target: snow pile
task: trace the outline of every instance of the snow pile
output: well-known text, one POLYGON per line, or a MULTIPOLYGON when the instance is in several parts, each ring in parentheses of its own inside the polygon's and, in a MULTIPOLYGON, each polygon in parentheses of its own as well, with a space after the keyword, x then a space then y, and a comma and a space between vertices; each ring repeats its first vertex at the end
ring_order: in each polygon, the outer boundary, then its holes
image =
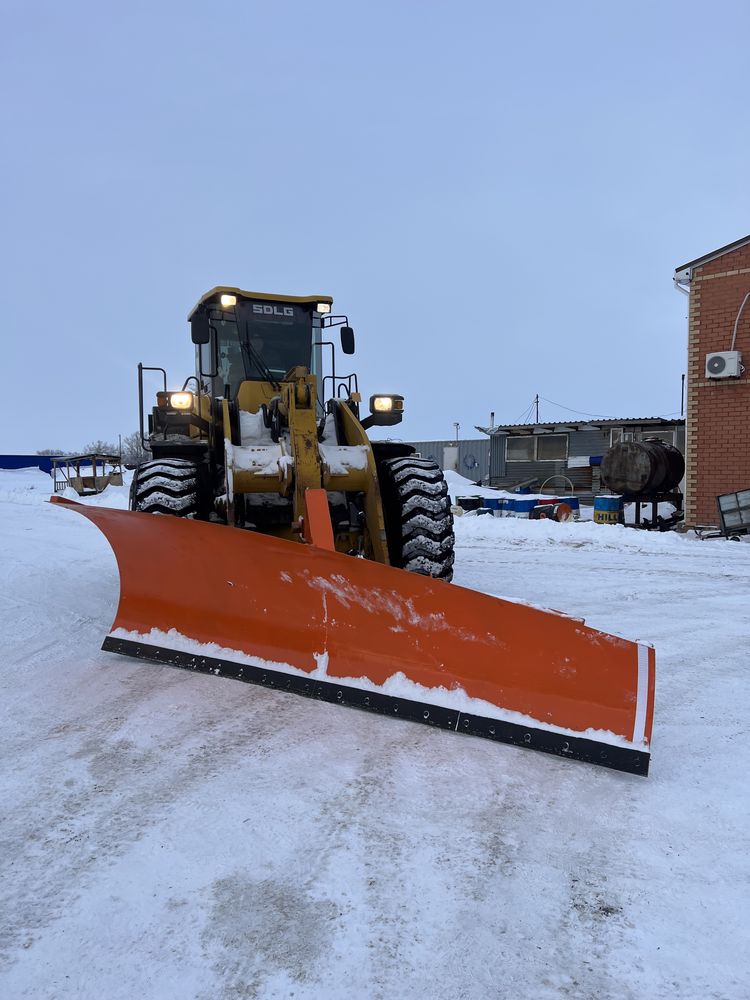
MULTIPOLYGON (((456 496, 514 499, 529 499, 549 500, 553 494, 547 493, 543 494, 539 493, 521 493, 477 485, 476 483, 461 476, 455 472, 449 470, 444 472, 444 476, 451 498, 455 502, 456 496)), ((561 497, 571 495, 563 490, 555 494, 561 497)))
POLYGON ((470 496, 493 497, 517 496, 517 494, 510 494, 503 491, 477 485, 476 483, 463 477, 457 473, 449 470, 444 472, 444 476, 452 502, 455 502, 457 496, 470 496))
POLYGON ((53 491, 53 481, 50 475, 37 468, 11 470, 0 469, 0 503, 28 504, 33 505, 48 500, 53 491))
POLYGON ((501 543, 515 545, 524 545, 532 542, 553 545, 557 544, 580 547, 586 546, 601 549, 620 549, 638 551, 678 551, 686 545, 699 544, 694 533, 663 532, 634 529, 620 525, 597 524, 592 520, 557 522, 550 519, 536 520, 508 517, 497 518, 489 516, 473 517, 465 516, 454 520, 454 532, 463 544, 501 543))
POLYGON ((728 543, 726 539, 699 540, 694 531, 680 532, 672 530, 664 532, 633 528, 618 524, 599 524, 590 519, 572 520, 558 523, 550 519, 534 520, 524 518, 480 516, 474 517, 468 515, 454 520, 454 531, 460 544, 471 545, 493 543, 500 546, 521 546, 533 544, 547 546, 556 545, 639 552, 678 552, 693 546, 724 552, 727 544, 732 548, 739 548, 743 542, 750 545, 750 536, 745 536, 738 542, 728 543))
MULTIPOLYGON (((49 475, 36 468, 15 470, 0 470, 0 504, 4 503, 26 505, 34 505, 46 503, 54 493, 53 478, 49 475)), ((87 497, 81 497, 69 487, 55 495, 66 499, 98 506, 122 509, 128 509, 130 484, 133 476, 132 471, 124 470, 123 477, 123 486, 109 486, 100 494, 87 497)))

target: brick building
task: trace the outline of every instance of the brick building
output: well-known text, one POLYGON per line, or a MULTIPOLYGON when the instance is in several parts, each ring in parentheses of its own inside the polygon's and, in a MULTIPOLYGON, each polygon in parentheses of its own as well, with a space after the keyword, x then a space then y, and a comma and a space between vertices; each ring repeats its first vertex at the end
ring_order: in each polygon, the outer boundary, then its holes
POLYGON ((750 488, 750 295, 750 239, 749 235, 678 267, 674 278, 676 286, 689 295, 687 391, 686 466, 686 522, 688 526, 717 523, 716 495, 750 488), (713 375, 707 365, 708 355, 737 350, 746 367, 739 366, 737 374, 725 375, 733 370, 734 357, 712 361, 713 375))

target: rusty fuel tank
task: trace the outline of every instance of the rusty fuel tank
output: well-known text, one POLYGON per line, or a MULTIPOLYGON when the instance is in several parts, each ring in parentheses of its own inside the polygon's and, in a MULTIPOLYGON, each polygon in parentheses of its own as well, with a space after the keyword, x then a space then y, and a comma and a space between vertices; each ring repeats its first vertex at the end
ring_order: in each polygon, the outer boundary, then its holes
POLYGON ((655 437, 638 442, 621 442, 613 446, 603 457, 601 467, 602 480, 612 492, 634 496, 645 496, 668 492, 676 488, 684 475, 685 464, 683 456, 677 448, 655 437))

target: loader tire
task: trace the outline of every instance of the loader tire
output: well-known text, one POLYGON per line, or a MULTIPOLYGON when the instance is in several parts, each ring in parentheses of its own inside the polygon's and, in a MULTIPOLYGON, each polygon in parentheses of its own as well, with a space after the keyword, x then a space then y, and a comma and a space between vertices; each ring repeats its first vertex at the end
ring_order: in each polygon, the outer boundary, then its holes
POLYGON ((383 504, 390 561, 392 565, 423 575, 450 581, 453 575, 454 549, 453 519, 450 499, 442 471, 434 461, 410 456, 383 460, 378 464, 380 489, 383 504))
POLYGON ((202 484, 203 478, 199 463, 187 459, 173 458, 154 460, 140 464, 135 470, 130 491, 130 510, 135 511, 163 514, 196 519, 204 519, 206 515, 202 484))

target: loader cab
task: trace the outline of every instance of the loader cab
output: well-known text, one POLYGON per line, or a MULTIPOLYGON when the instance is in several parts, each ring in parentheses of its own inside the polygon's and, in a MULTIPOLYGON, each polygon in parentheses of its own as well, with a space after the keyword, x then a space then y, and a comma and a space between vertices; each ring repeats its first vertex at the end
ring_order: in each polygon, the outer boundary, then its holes
POLYGON ((274 296, 227 287, 217 287, 204 295, 189 316, 192 340, 196 346, 196 372, 213 397, 228 394, 230 399, 235 399, 243 381, 272 382, 280 381, 289 370, 297 366, 304 366, 321 381, 321 338, 323 316, 330 313, 332 298, 325 296, 295 297, 274 296))

